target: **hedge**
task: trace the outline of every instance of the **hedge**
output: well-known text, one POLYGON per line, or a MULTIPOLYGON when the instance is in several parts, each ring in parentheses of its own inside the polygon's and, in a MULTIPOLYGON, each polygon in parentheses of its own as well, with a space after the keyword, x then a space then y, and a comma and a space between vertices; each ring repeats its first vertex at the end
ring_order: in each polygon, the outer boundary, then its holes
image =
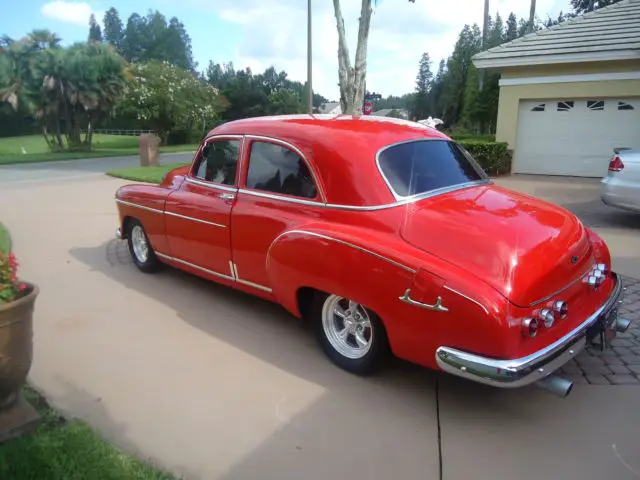
POLYGON ((0 253, 7 255, 11 252, 11 237, 8 231, 1 222, 0 225, 0 253))
POLYGON ((508 144, 503 142, 466 141, 458 141, 475 159, 485 171, 488 175, 495 176, 509 174, 511 170, 511 165, 512 155, 508 148, 508 144))

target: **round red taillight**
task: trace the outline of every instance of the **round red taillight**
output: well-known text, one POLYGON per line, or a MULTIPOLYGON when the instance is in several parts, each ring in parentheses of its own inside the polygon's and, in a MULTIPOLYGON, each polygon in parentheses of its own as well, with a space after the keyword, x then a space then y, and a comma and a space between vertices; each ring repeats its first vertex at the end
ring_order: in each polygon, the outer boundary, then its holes
POLYGON ((612 158, 609 164, 608 170, 612 172, 619 172, 623 170, 624 168, 624 164, 620 157, 616 155, 614 158, 612 158))
POLYGON ((539 325, 538 321, 534 318, 525 318, 522 323, 522 332, 524 336, 532 338, 536 336, 538 331, 539 325))

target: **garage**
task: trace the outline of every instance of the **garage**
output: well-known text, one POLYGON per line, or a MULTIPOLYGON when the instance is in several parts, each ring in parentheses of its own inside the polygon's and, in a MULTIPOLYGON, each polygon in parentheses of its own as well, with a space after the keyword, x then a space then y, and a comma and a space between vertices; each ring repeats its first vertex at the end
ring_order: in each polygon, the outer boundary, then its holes
POLYGON ((606 173, 615 147, 640 148, 640 27, 640 0, 622 0, 476 54, 471 59, 478 70, 499 74, 499 95, 495 137, 497 141, 506 143, 513 153, 511 169, 512 173, 602 178, 606 173))
POLYGON ((597 98, 583 99, 520 100, 515 154, 512 172, 517 173, 601 177, 606 175, 608 164, 615 147, 640 147, 640 98, 626 98, 607 99, 597 98))

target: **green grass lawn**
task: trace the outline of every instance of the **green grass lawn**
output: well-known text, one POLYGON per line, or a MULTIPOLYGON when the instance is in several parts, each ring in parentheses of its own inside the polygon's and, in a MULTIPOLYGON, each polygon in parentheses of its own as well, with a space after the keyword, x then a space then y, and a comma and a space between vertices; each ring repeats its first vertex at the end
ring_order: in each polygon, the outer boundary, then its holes
MULTIPOLYGON (((73 152, 53 153, 49 151, 42 135, 34 135, 15 137, 0 137, 0 165, 5 164, 28 163, 89 158, 134 155, 138 155, 138 137, 129 136, 94 134, 93 150, 89 152, 73 152), (26 154, 22 151, 23 147, 26 154)), ((195 151, 197 145, 173 145, 160 147, 161 153, 189 151, 195 151)))
POLYGON ((125 479, 148 480, 172 480, 173 477, 127 454, 110 444, 88 425, 78 420, 66 420, 47 404, 46 400, 31 388, 26 387, 23 391, 24 397, 36 408, 42 419, 41 423, 34 432, 0 445, 0 479, 13 480, 121 480, 125 479))
POLYGON ((155 183, 157 184, 161 182, 164 174, 173 169, 185 165, 184 163, 174 163, 172 164, 143 167, 135 167, 112 170, 106 172, 107 175, 139 182, 155 183))

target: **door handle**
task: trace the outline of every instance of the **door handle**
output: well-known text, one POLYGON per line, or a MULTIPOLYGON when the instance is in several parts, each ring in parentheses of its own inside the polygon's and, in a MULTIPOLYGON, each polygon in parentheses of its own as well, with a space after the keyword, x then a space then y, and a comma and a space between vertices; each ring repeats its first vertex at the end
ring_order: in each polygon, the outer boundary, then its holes
POLYGON ((400 300, 411 305, 431 310, 446 312, 448 311, 448 308, 442 305, 442 299, 439 295, 434 305, 418 302, 410 298, 411 289, 407 289, 404 294, 404 295, 399 297, 400 300))
POLYGON ((220 198, 227 201, 229 200, 233 200, 235 198, 235 194, 233 193, 221 193, 220 195, 219 193, 219 198, 220 198))

